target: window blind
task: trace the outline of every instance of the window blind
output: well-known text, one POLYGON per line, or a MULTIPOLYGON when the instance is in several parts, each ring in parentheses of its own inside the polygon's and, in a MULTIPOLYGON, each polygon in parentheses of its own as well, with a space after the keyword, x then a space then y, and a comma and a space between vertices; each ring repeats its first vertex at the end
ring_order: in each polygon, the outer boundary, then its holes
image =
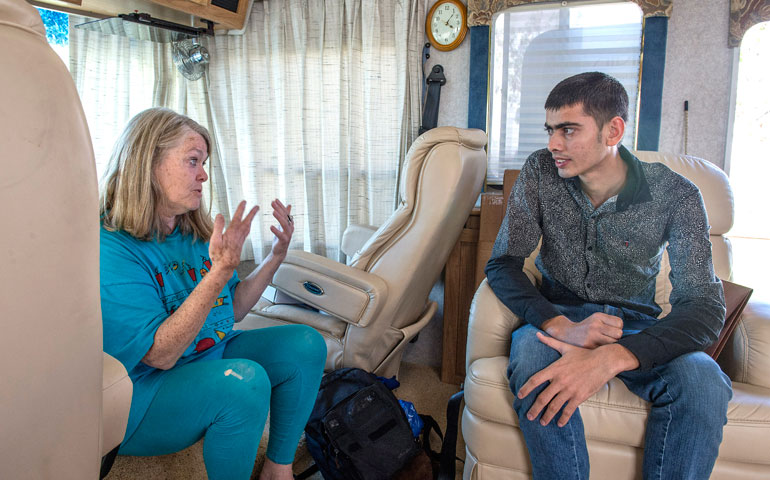
POLYGON ((502 183, 503 170, 513 168, 520 168, 529 154, 548 145, 543 125, 545 120, 544 104, 549 91, 561 80, 572 75, 589 71, 601 71, 618 79, 627 90, 629 97, 629 115, 623 144, 632 149, 634 145, 641 47, 642 13, 636 3, 618 3, 562 7, 517 8, 500 13, 494 21, 491 35, 492 47, 490 67, 488 174, 488 183, 502 183))

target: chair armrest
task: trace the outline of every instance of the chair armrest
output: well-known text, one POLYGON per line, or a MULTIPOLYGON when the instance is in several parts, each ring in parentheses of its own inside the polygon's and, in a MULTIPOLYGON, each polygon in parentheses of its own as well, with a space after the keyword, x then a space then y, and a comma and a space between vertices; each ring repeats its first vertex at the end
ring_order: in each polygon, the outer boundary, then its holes
POLYGON ((770 304, 762 302, 750 302, 747 305, 738 324, 729 341, 718 358, 718 362, 724 371, 734 381, 763 387, 770 388, 770 304))
POLYGON ((352 224, 347 227, 343 234, 341 244, 341 250, 348 258, 352 258, 355 253, 366 243, 377 230, 376 226, 352 224))
POLYGON ((474 295, 470 311, 468 330, 466 354, 466 371, 470 371, 469 365, 479 358, 487 358, 499 356, 508 357, 510 352, 511 336, 514 329, 525 322, 511 312, 497 297, 489 286, 485 277, 474 295))
POLYGON ((133 385, 123 364, 107 353, 103 353, 103 393, 102 412, 101 455, 103 456, 122 442, 126 431, 133 390, 133 385))
POLYGON ((298 250, 291 250, 275 274, 272 283, 278 290, 304 303, 334 316, 346 322, 363 327, 369 324, 382 308, 387 297, 387 285, 382 278, 362 270, 353 268, 322 256, 298 250))

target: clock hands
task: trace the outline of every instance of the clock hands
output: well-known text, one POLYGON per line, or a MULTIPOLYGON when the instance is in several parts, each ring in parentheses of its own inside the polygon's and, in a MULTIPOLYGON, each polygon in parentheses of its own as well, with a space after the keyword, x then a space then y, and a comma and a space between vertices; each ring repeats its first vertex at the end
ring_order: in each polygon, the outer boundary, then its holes
POLYGON ((448 27, 449 21, 454 15, 455 13, 454 11, 450 16, 445 23, 448 27))

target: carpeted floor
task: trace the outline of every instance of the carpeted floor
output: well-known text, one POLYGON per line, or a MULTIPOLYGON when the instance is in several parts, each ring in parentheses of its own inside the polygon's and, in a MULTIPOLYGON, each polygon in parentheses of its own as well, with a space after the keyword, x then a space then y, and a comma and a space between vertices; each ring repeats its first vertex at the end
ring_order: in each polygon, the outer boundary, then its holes
MULTIPOLYGON (((202 441, 182 451, 168 455, 152 457, 138 457, 118 456, 107 480, 194 480, 207 478, 202 458, 202 441)), ((415 363, 403 362, 398 376, 401 386, 394 391, 397 397, 413 403, 419 413, 433 416, 445 432, 446 426, 446 405, 449 397, 459 390, 459 386, 441 383, 437 367, 415 363)), ((313 462, 305 447, 304 438, 298 449, 294 465, 295 473, 301 472, 313 462)), ((267 433, 263 438, 252 478, 257 479, 264 457, 264 453, 267 442, 267 433)), ((464 446, 462 438, 458 438, 457 452, 458 458, 464 458, 464 446)), ((457 478, 461 479, 462 463, 457 461, 457 478)), ((321 474, 315 474, 311 480, 322 480, 321 474)), ((439 449, 438 439, 434 439, 434 449, 439 449)))

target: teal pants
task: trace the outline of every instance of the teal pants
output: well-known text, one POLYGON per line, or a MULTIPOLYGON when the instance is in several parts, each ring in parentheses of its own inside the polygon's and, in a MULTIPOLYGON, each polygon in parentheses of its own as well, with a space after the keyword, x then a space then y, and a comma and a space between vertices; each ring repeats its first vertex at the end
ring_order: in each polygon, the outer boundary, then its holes
POLYGON ((267 457, 277 464, 292 464, 299 439, 314 405, 326 358, 326 347, 322 336, 312 328, 302 325, 291 325, 245 331, 227 342, 222 360, 196 361, 169 370, 159 390, 134 434, 120 448, 120 454, 142 456, 167 454, 181 450, 204 438, 203 454, 209 479, 249 479, 254 466, 257 451, 269 410, 270 414, 270 428, 267 457))

